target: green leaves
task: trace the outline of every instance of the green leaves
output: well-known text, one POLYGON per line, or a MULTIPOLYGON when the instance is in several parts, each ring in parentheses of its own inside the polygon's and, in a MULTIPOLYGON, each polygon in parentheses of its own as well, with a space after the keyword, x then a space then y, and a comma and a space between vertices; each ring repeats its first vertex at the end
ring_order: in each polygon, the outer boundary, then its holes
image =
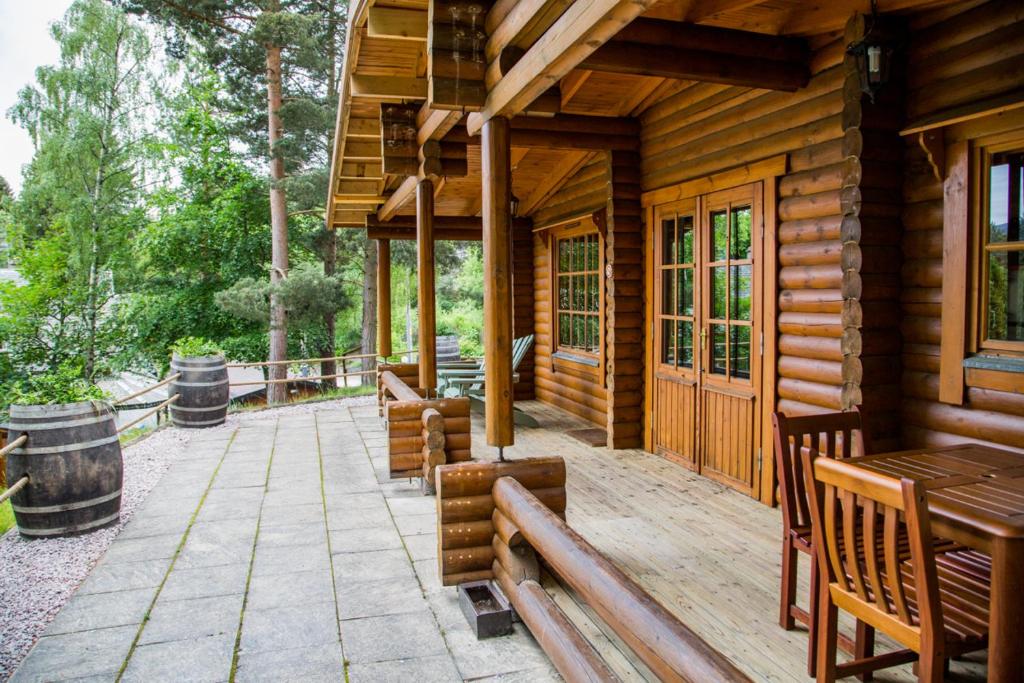
POLYGON ((32 374, 26 378, 11 383, 5 386, 1 396, 4 403, 0 408, 5 411, 9 405, 42 405, 72 403, 81 401, 110 399, 110 395, 94 384, 82 379, 80 365, 66 362, 50 372, 32 374))
POLYGON ((325 275, 316 263, 303 263, 292 269, 288 277, 273 285, 266 281, 247 278, 240 280, 228 289, 218 293, 215 297, 218 306, 223 310, 242 319, 264 322, 268 321, 271 295, 278 297, 287 311, 290 322, 300 326, 317 326, 322 322, 324 314, 338 311, 348 306, 350 302, 340 278, 325 275))
POLYGON ((170 352, 182 358, 209 356, 223 354, 223 348, 217 343, 211 340, 192 336, 188 336, 176 340, 170 347, 170 352))

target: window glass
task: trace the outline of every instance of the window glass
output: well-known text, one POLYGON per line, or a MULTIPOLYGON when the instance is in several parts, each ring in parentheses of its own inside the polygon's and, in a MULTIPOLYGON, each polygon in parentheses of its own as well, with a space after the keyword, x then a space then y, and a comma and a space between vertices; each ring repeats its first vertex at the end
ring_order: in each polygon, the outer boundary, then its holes
POLYGON ((728 294, 727 289, 727 268, 723 266, 711 268, 712 278, 712 317, 718 319, 725 319, 727 315, 726 307, 728 294))
POLYGON ((730 258, 738 260, 750 259, 752 254, 751 230, 752 222, 752 212, 750 206, 732 209, 732 222, 730 236, 730 258))
POLYGON ((674 343, 675 337, 675 321, 671 319, 662 319, 662 362, 669 365, 675 365, 675 347, 674 343))
POLYGON ((988 340, 1006 342, 1024 342, 1024 275, 1021 271, 1024 264, 1024 245, 1022 231, 1024 222, 1024 152, 1017 151, 993 155, 989 171, 989 222, 985 252, 985 264, 987 300, 985 333, 988 340))
POLYGON ((730 327, 729 374, 733 377, 750 379, 750 344, 751 328, 746 326, 739 326, 735 325, 730 327))
POLYGON ((722 261, 727 258, 728 252, 729 230, 727 215, 727 210, 711 212, 712 242, 712 261, 722 261))
POLYGON ((694 239, 693 226, 693 216, 680 216, 678 220, 679 229, 678 242, 678 252, 677 263, 686 264, 693 263, 693 243, 694 239))
POLYGON ((742 265, 740 266, 731 266, 729 289, 731 320, 751 320, 751 305, 752 265, 742 265))
POLYGON ((601 306, 600 291, 600 239, 596 233, 558 239, 557 251, 559 256, 557 273, 558 287, 556 301, 557 305, 558 347, 563 350, 596 354, 600 352, 600 312, 601 306))
POLYGON ((693 269, 689 268, 681 268, 676 271, 677 279, 677 315, 684 316, 693 316, 693 269))
POLYGON ((688 321, 679 321, 677 325, 677 349, 678 353, 677 366, 680 367, 692 368, 694 360, 693 355, 693 323, 688 321))
POLYGON ((709 326, 711 331, 710 358, 710 372, 714 374, 726 375, 727 366, 727 336, 726 334, 727 326, 723 324, 713 324, 709 326))

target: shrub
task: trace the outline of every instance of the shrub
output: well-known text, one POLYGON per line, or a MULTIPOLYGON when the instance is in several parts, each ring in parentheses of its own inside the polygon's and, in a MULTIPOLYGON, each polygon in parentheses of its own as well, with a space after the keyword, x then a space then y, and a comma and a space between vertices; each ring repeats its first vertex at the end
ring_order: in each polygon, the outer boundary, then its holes
POLYGON ((70 364, 63 364, 54 371, 35 374, 10 384, 3 393, 4 397, 10 400, 8 404, 27 405, 42 405, 71 403, 90 400, 105 400, 110 398, 109 394, 97 386, 82 378, 80 368, 70 364))
POLYGON ((183 358, 188 357, 196 357, 223 354, 223 349, 217 343, 207 339, 188 336, 181 338, 174 342, 170 347, 171 352, 183 358))

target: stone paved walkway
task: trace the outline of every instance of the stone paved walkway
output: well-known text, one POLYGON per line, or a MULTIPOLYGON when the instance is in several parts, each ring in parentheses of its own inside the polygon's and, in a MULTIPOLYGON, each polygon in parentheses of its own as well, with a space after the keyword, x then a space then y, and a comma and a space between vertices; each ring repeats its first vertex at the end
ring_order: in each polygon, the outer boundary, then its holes
POLYGON ((373 405, 352 405, 276 417, 259 413, 246 417, 238 428, 199 432, 62 611, 14 675, 13 681, 97 680, 156 681, 410 681, 421 683, 468 680, 541 681, 558 679, 544 654, 520 624, 513 636, 477 642, 459 610, 454 589, 442 589, 437 578, 434 498, 421 496, 417 483, 388 482, 384 435, 373 405))

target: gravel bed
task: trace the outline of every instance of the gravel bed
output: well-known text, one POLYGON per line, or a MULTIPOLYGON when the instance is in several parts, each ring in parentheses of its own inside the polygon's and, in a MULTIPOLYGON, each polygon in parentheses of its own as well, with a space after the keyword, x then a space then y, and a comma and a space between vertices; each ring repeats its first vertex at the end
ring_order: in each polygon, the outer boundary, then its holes
MULTIPOLYGON (((198 431, 165 427, 123 449, 124 479, 120 520, 116 526, 75 537, 65 538, 26 540, 13 528, 0 538, 0 680, 7 680, 49 623, 68 600, 175 459, 186 451, 190 440, 198 431)), ((229 414, 226 424, 212 430, 233 430, 242 422, 275 419, 279 416, 328 410, 343 405, 372 404, 376 398, 368 396, 300 404, 278 408, 229 414)))

